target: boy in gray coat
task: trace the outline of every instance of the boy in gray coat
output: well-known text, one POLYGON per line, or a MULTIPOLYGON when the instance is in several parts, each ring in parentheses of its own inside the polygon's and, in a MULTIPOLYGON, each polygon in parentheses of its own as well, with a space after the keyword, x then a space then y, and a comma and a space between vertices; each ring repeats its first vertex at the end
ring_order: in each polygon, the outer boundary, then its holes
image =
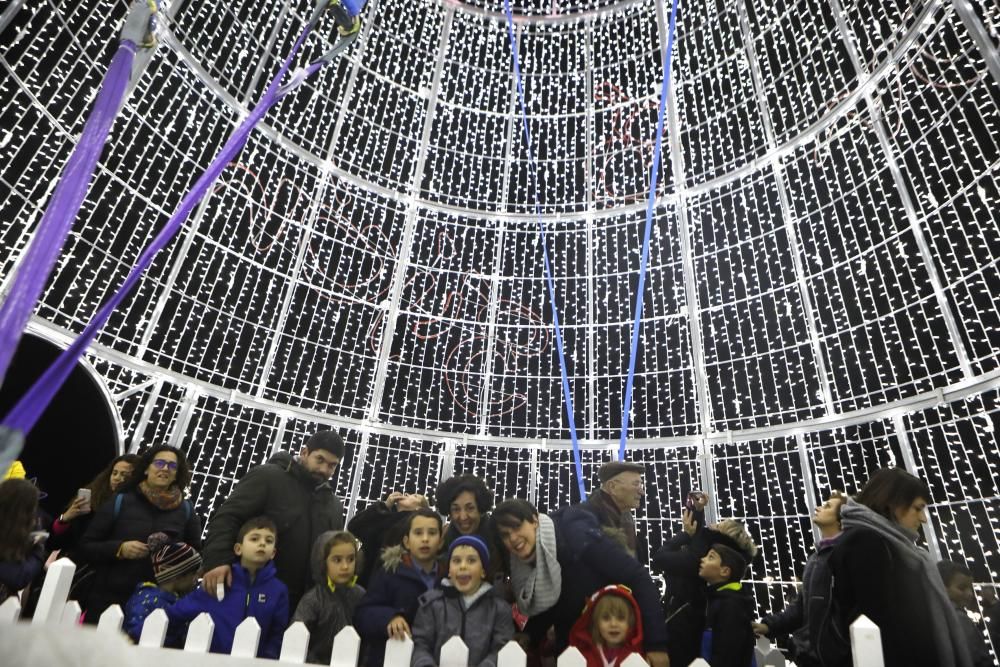
POLYGON ((442 581, 442 587, 424 594, 412 628, 413 649, 410 667, 437 667, 440 663, 442 646, 453 636, 459 636, 468 648, 468 664, 472 667, 496 667, 498 651, 513 637, 514 629, 511 605, 495 595, 492 585, 486 582, 489 565, 489 549, 482 539, 474 535, 463 535, 452 541, 449 552, 449 577, 442 581))

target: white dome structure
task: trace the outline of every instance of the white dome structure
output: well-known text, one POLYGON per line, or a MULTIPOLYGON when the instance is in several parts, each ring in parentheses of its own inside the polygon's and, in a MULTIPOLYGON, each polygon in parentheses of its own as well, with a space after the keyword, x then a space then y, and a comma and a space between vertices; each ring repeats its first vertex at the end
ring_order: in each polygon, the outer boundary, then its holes
MULTIPOLYGON (((244 472, 320 428, 337 428, 349 444, 336 484, 350 513, 395 489, 426 491, 454 472, 477 472, 501 498, 519 495, 549 509, 579 499, 538 229, 544 222, 587 489, 617 452, 670 6, 648 0, 515 0, 514 15, 537 180, 526 148, 502 3, 482 0, 369 0, 360 37, 350 50, 275 107, 97 339, 88 356, 114 395, 128 447, 166 441, 184 449, 193 465, 196 510, 208 517, 244 472)), ((932 553, 969 564, 978 585, 998 582, 1000 566, 1000 11, 995 3, 958 0, 804 0, 792 4, 715 0, 680 4, 628 437, 628 457, 647 464, 646 501, 636 517, 648 551, 679 528, 683 498, 694 487, 712 492, 711 514, 744 520, 763 548, 750 574, 760 613, 782 604, 812 547, 811 508, 833 488, 854 492, 878 466, 901 465, 927 481, 934 495, 926 537, 932 553)), ((260 95, 312 11, 309 3, 175 0, 162 5, 158 39, 119 114, 73 230, 30 325, 30 331, 61 342, 83 329, 260 95)), ((0 38, 0 289, 10 284, 97 92, 127 7, 121 0, 10 4, 0 38)), ((297 66, 331 47, 332 20, 308 38, 297 66)))

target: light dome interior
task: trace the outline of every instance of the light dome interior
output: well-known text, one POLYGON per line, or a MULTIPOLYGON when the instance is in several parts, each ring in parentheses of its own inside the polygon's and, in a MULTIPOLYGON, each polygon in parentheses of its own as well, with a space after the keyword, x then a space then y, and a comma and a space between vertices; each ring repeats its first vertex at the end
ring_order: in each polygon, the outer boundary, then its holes
MULTIPOLYGON (((171 442, 187 451, 195 471, 191 494, 206 517, 247 470, 319 428, 338 427, 350 446, 336 483, 351 512, 392 490, 425 491, 453 472, 476 472, 490 481, 498 499, 520 495, 547 510, 578 499, 533 198, 546 225, 587 486, 617 449, 669 9, 650 0, 513 2, 538 183, 531 177, 502 4, 480 0, 370 0, 356 46, 273 110, 89 353, 115 396, 130 445, 171 442)), ((760 614, 782 603, 814 542, 809 520, 815 502, 832 489, 855 490, 880 465, 903 465, 928 481, 934 496, 927 538, 932 552, 970 564, 978 585, 1000 577, 1000 455, 997 444, 1000 376, 1000 11, 995 3, 820 0, 763 3, 717 0, 680 4, 637 369, 628 456, 648 464, 646 502, 637 515, 648 551, 678 529, 683 497, 696 486, 713 492, 712 514, 745 520, 763 547, 751 573, 760 614)), ((177 0, 163 6, 159 44, 120 113, 73 231, 30 328, 58 342, 82 329, 258 98, 311 12, 308 3, 177 0)), ((97 92, 127 7, 120 0, 46 1, 22 9, 0 36, 0 280, 10 282, 97 92)), ((299 66, 331 46, 332 20, 307 41, 299 66)))

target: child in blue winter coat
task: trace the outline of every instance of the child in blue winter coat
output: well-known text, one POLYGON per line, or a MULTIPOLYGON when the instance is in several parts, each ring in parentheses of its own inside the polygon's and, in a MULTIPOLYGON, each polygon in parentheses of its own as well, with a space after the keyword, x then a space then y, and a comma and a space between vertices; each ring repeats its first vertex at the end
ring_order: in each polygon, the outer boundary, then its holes
MULTIPOLYGON (((155 609, 162 608, 166 609, 177 602, 179 597, 188 594, 196 587, 203 559, 194 548, 183 542, 164 545, 153 554, 152 561, 155 582, 145 582, 138 584, 133 594, 127 602, 124 611, 123 629, 132 640, 138 642, 145 620, 155 609)), ((168 648, 182 648, 185 634, 184 627, 178 624, 169 629, 163 645, 168 648)))
POLYGON ((375 572, 364 596, 355 611, 354 626, 364 641, 367 654, 366 667, 382 667, 384 660, 386 640, 401 640, 411 635, 411 627, 417 612, 420 596, 437 587, 441 579, 438 558, 442 536, 442 519, 437 513, 427 508, 419 508, 409 517, 402 545, 383 549, 381 557, 383 567, 375 572))
POLYGON ((468 664, 475 667, 496 667, 499 650, 513 638, 514 628, 511 605, 496 595, 491 584, 486 581, 490 562, 488 545, 476 535, 461 535, 451 543, 448 562, 449 570, 448 578, 442 582, 442 588, 428 592, 421 599, 421 606, 414 621, 412 632, 414 645, 410 667, 437 667, 441 662, 441 648, 453 636, 459 636, 468 649, 468 664))
POLYGON ((221 600, 199 588, 166 610, 171 624, 187 624, 203 612, 209 613, 215 625, 210 651, 217 653, 230 654, 236 628, 250 615, 260 624, 260 641, 256 657, 278 658, 284 631, 288 625, 289 601, 287 588, 276 576, 276 570, 272 561, 276 552, 277 528, 272 520, 262 516, 247 521, 240 528, 234 550, 237 559, 232 565, 232 585, 224 594, 221 600))

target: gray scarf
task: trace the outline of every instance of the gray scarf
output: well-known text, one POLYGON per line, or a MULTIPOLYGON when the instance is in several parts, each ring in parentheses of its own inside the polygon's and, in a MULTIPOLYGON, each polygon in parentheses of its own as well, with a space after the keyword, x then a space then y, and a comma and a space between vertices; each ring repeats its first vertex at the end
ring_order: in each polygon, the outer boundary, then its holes
POLYGON ((519 610, 528 617, 534 616, 554 606, 560 596, 561 588, 561 568, 557 558, 556 540, 554 523, 546 514, 539 514, 534 563, 525 563, 515 556, 511 557, 511 580, 519 610))
POLYGON ((965 642, 963 629, 951 603, 932 557, 929 553, 916 545, 918 534, 886 518, 864 505, 849 498, 841 511, 843 529, 865 528, 873 531, 888 540, 894 551, 909 567, 923 571, 925 598, 932 625, 933 640, 939 657, 941 667, 971 667, 972 663, 965 642))

